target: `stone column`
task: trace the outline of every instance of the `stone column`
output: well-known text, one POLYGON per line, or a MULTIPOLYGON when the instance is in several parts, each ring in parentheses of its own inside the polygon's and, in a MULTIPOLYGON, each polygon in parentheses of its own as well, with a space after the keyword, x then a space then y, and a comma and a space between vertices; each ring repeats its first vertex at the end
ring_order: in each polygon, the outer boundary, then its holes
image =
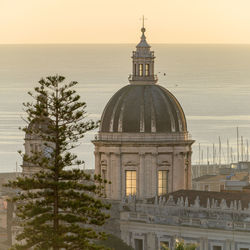
POLYGON ((158 175, 157 170, 157 158, 158 154, 156 153, 152 153, 151 157, 152 159, 151 170, 152 186, 152 197, 153 197, 157 196, 158 192, 158 187, 157 180, 158 176, 156 175, 158 175))
POLYGON ((191 160, 192 155, 191 146, 190 148, 188 154, 188 189, 192 189, 192 172, 191 165, 192 167, 191 160))
POLYGON ((100 158, 100 152, 99 151, 95 151, 94 153, 95 157, 95 173, 96 175, 100 175, 101 173, 100 158))
POLYGON ((115 191, 114 193, 115 199, 122 200, 123 195, 125 194, 125 190, 122 189, 124 181, 122 177, 123 176, 122 171, 122 167, 121 160, 122 154, 118 153, 115 153, 115 162, 114 171, 115 171, 114 178, 116 179, 112 181, 114 181, 114 185, 113 187, 115 191))
POLYGON ((107 190, 107 196, 111 198, 112 199, 114 198, 112 193, 111 190, 112 181, 113 181, 112 177, 112 173, 111 158, 111 153, 109 152, 110 153, 106 153, 107 163, 107 177, 106 177, 108 182, 111 181, 111 184, 106 184, 107 190))
POLYGON ((172 178, 173 184, 173 190, 171 191, 175 191, 181 189, 185 189, 184 183, 185 175, 185 168, 184 159, 184 155, 183 155, 179 152, 174 151, 173 154, 174 154, 173 159, 173 180, 172 178))
POLYGON ((229 245, 231 245, 231 249, 229 250, 236 250, 235 245, 235 241, 233 240, 231 240, 231 244, 229 245))
POLYGON ((148 250, 153 250, 157 249, 156 246, 156 239, 155 234, 151 233, 147 233, 146 241, 147 241, 145 245, 146 245, 147 249, 148 250))
POLYGON ((144 180, 145 176, 144 172, 145 168, 145 155, 144 153, 140 153, 140 163, 137 180, 138 186, 137 191, 138 197, 139 199, 143 199, 145 194, 145 185, 144 180))
POLYGON ((208 247, 208 239, 206 238, 202 238, 203 244, 203 248, 200 248, 200 250, 203 250, 201 249, 205 250, 209 250, 208 247))

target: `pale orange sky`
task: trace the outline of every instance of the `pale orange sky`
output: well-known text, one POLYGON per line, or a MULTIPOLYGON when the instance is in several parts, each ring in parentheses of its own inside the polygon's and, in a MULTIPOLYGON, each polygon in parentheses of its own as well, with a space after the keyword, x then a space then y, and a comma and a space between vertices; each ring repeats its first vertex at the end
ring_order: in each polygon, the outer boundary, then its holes
POLYGON ((141 24, 140 17, 144 14, 147 19, 146 24, 147 31, 146 35, 150 43, 250 43, 250 0, 132 0, 0 0, 0 44, 17 43, 134 43, 138 41, 140 33, 139 32, 141 24))

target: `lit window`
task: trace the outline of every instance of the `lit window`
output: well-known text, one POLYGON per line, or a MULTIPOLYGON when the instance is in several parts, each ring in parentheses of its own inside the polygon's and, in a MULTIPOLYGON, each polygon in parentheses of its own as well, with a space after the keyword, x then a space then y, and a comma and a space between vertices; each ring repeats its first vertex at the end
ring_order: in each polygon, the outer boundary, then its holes
POLYGON ((137 194, 136 193, 136 171, 126 171, 126 196, 133 195, 137 194))
POLYGON ((168 171, 164 170, 160 170, 162 171, 158 171, 158 194, 159 196, 162 195, 166 194, 168 190, 167 191, 168 181, 168 171))
POLYGON ((139 76, 143 76, 143 64, 139 64, 139 76))
POLYGON ((149 76, 149 64, 146 64, 145 67, 145 75, 148 76, 149 76))

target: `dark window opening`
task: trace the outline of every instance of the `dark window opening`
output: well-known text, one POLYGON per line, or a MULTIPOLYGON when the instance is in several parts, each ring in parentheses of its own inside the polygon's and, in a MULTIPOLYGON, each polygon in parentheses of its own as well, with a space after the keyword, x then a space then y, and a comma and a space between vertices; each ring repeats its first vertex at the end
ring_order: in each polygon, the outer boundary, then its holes
POLYGON ((135 250, 143 250, 143 240, 141 239, 135 239, 135 250))
POLYGON ((150 74, 149 69, 149 64, 146 64, 145 67, 145 75, 148 76, 150 75, 149 72, 150 74))

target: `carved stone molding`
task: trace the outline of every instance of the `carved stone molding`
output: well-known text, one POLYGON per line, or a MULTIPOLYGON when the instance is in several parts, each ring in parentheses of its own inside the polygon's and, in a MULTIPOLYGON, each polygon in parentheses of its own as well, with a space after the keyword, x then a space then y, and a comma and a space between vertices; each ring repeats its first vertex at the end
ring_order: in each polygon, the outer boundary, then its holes
POLYGON ((131 161, 129 161, 125 163, 124 166, 127 166, 125 167, 130 166, 138 166, 139 164, 135 162, 131 161))
POLYGON ((162 161, 157 164, 159 166, 171 166, 171 164, 166 160, 164 161, 162 161))

